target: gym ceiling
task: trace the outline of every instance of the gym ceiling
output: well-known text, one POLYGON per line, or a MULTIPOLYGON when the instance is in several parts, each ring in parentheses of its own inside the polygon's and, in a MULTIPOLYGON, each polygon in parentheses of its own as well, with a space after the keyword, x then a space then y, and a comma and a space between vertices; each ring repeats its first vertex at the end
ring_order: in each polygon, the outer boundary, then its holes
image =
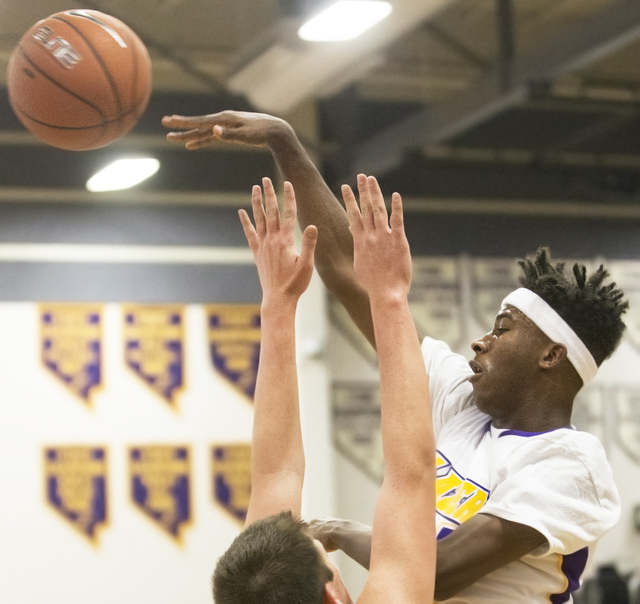
POLYGON ((572 211, 637 220, 640 216, 640 6, 639 0, 393 0, 393 15, 359 39, 341 43, 304 43, 295 36, 298 26, 325 3, 314 0, 91 0, 81 3, 52 0, 2 0, 0 12, 0 201, 89 202, 94 200, 176 204, 245 205, 250 185, 275 170, 267 152, 220 144, 205 151, 187 152, 166 142, 160 119, 165 113, 200 114, 227 109, 256 110, 289 119, 335 191, 360 171, 378 175, 386 188, 400 190, 414 210, 446 208, 450 211, 498 211, 552 214, 558 206, 572 211), (20 36, 36 21, 57 11, 87 7, 117 16, 135 30, 147 45, 153 60, 154 90, 149 108, 132 134, 105 149, 88 152, 67 152, 43 146, 24 130, 11 111, 4 86, 7 61, 20 36), (120 193, 92 194, 83 188, 88 177, 111 158, 124 154, 152 154, 162 160, 161 172, 138 188, 120 193))

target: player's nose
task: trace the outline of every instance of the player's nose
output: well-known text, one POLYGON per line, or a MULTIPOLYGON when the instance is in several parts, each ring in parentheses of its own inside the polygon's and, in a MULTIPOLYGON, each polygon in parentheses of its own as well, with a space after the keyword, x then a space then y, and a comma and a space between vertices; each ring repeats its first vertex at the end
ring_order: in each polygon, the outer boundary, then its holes
POLYGON ((487 352, 488 348, 488 336, 491 334, 489 333, 471 342, 471 346, 472 350, 477 354, 487 352))

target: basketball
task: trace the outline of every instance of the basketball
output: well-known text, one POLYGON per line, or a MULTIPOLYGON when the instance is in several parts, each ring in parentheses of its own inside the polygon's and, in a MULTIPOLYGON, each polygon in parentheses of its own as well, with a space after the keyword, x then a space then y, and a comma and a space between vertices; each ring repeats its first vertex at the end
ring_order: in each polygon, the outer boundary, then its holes
POLYGON ((54 14, 36 23, 25 33, 13 51, 8 64, 7 85, 11 106, 22 124, 44 143, 67 150, 88 150, 105 146, 126 134, 133 128, 147 107, 151 91, 151 61, 145 45, 129 27, 114 17, 92 10, 70 10, 54 14))

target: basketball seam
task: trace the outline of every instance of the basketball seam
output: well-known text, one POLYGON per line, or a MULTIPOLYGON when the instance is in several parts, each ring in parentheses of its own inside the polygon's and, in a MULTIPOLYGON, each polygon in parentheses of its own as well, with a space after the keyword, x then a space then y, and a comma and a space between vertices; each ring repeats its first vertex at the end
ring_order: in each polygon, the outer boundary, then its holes
MULTIPOLYGON (((41 69, 38 65, 36 65, 23 49, 22 45, 19 44, 18 47, 23 57, 39 74, 64 91, 92 108, 99 113, 101 118, 105 119, 105 114, 97 105, 75 93, 58 82, 41 69)), ((21 108, 21 112, 25 112, 21 108)))
POLYGON ((132 79, 131 83, 130 94, 130 101, 134 106, 137 100, 136 95, 137 86, 138 70, 138 60, 139 58, 133 44, 130 47, 132 57, 133 67, 132 79))
MULTIPOLYGON (((52 18, 62 21, 68 25, 83 39, 94 55, 96 59, 101 66, 110 86, 116 102, 117 106, 118 119, 121 119, 123 110, 121 101, 117 87, 107 66, 100 55, 87 37, 79 28, 69 21, 56 15, 52 18)), ((74 15, 80 18, 86 18, 86 17, 79 15, 74 15)), ((87 19, 92 22, 96 22, 92 19, 87 19)))
MULTIPOLYGON (((130 93, 128 101, 128 106, 136 106, 140 104, 136 94, 139 62, 138 52, 136 50, 137 41, 135 38, 135 33, 127 29, 116 32, 123 40, 127 46, 130 52, 132 63, 132 72, 130 93)), ((86 15, 73 11, 69 11, 72 15, 79 16, 94 21, 106 28, 113 29, 109 24, 105 24, 101 22, 93 15, 86 15)))
POLYGON ((19 112, 27 118, 40 125, 55 129, 66 130, 86 130, 105 127, 117 123, 122 119, 129 116, 137 110, 138 106, 142 104, 144 99, 137 103, 126 113, 116 119, 103 121, 99 124, 86 126, 79 126, 75 127, 69 126, 59 126, 40 121, 32 117, 19 107, 15 107, 19 112))

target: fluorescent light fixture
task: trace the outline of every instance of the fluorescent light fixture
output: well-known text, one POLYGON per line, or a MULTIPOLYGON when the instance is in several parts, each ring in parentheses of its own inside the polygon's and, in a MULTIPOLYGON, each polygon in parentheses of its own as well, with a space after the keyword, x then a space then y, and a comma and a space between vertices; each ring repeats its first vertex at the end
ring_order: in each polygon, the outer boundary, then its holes
POLYGON ((340 0, 304 24, 298 31, 299 38, 309 41, 339 41, 350 40, 355 38, 390 14, 393 6, 388 2, 373 0, 340 0))
POLYGON ((157 172, 160 166, 160 162, 156 159, 152 158, 132 158, 128 159, 120 159, 113 162, 90 178, 87 183, 86 186, 89 191, 98 192, 127 189, 132 187, 147 179, 157 172))

